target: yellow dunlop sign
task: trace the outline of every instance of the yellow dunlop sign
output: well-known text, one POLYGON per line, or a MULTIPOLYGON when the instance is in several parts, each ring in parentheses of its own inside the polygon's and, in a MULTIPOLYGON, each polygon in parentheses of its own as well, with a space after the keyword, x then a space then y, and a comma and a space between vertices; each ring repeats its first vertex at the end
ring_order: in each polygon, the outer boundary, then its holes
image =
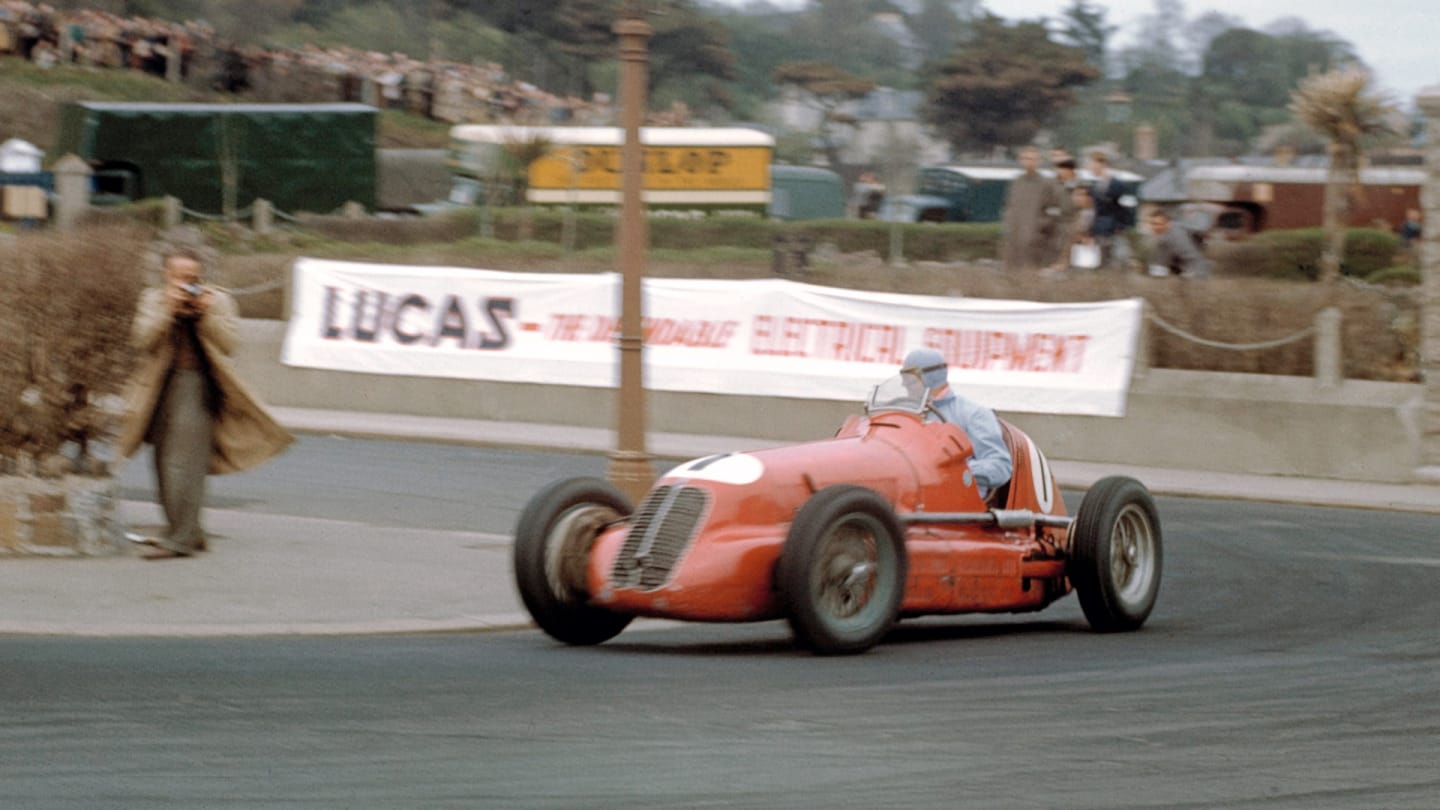
MULTIPOLYGON (((646 191, 663 190, 770 190, 770 148, 738 146, 644 146, 644 187, 646 191)), ((586 145, 559 147, 530 166, 529 180, 531 189, 619 190, 621 183, 621 159, 619 146, 586 145)))

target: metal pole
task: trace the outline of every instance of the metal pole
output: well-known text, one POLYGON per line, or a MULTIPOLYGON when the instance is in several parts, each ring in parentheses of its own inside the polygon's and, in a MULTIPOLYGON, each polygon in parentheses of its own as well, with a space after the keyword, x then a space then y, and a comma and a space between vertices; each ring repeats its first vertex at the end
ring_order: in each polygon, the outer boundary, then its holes
POLYGON ((1421 241, 1417 261, 1421 275, 1420 349, 1420 368, 1424 393, 1421 420, 1421 450, 1417 477, 1427 482, 1440 483, 1440 85, 1432 85, 1421 90, 1416 102, 1427 123, 1427 141, 1425 159, 1427 171, 1421 193, 1422 218, 1421 241))
POLYGON ((620 378, 617 406, 617 448, 611 454, 607 478, 636 503, 647 493, 655 477, 646 448, 646 407, 643 374, 643 305, 642 282, 645 272, 648 235, 642 200, 643 150, 640 141, 640 127, 646 106, 647 42, 653 29, 642 19, 634 5, 628 3, 624 15, 613 28, 619 39, 620 61, 620 99, 624 136, 621 152, 622 182, 621 216, 617 227, 618 259, 621 278, 619 354, 620 378))

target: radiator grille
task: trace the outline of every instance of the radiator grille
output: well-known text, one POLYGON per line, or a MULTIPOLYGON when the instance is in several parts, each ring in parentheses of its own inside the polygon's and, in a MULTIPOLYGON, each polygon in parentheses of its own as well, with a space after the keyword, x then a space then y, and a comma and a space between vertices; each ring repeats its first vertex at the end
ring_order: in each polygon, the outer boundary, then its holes
POLYGON ((666 583, 678 561, 689 545, 701 523, 709 501, 708 492, 692 487, 660 486, 651 492, 634 515, 631 528, 612 569, 612 586, 653 591, 666 583))

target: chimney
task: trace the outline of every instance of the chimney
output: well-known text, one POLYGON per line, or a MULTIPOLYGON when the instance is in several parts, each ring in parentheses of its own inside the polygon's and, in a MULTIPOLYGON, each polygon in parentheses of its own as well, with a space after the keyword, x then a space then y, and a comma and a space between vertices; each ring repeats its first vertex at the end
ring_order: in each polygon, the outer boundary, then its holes
POLYGON ((1158 157, 1158 140, 1156 128, 1149 124, 1140 124, 1135 127, 1134 134, 1134 155, 1137 160, 1144 161, 1155 161, 1158 157))

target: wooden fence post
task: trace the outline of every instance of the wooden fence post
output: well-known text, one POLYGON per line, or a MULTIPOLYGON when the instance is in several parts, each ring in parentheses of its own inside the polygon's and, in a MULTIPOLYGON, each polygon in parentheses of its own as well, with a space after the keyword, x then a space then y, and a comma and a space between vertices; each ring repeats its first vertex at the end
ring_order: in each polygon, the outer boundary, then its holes
POLYGON ((1152 348, 1150 320, 1151 306, 1148 301, 1142 299, 1141 306, 1140 322, 1137 332, 1134 358, 1132 372, 1132 379, 1142 379, 1147 376, 1151 366, 1152 348))
POLYGON ((164 227, 169 228, 179 226, 183 221, 183 208, 181 200, 174 196, 168 195, 163 198, 164 204, 164 227))
POLYGON ((252 221, 252 227, 256 234, 269 234, 273 228, 273 209, 271 203, 264 199, 256 199, 253 204, 252 221))
POLYGON ((55 217, 55 225, 62 230, 72 228, 89 208, 91 200, 91 181, 93 171, 87 162, 74 154, 68 154, 59 159, 53 168, 57 198, 55 217))
POLYGON ((1342 311, 1337 307, 1327 307, 1315 315, 1314 330, 1315 328, 1313 371, 1317 383, 1322 387, 1337 387, 1344 381, 1343 352, 1341 335, 1342 311))

